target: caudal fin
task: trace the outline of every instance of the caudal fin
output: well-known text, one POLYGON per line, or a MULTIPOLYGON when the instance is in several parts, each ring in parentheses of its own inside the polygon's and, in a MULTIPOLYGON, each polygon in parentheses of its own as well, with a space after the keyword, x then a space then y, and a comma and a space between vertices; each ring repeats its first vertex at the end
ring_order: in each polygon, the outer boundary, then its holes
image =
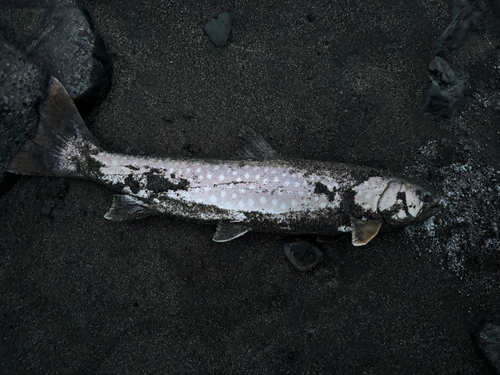
POLYGON ((39 108, 39 121, 37 134, 33 140, 27 142, 8 167, 8 172, 25 175, 48 176, 83 177, 82 166, 88 154, 98 149, 98 143, 89 131, 71 98, 60 82, 56 78, 51 77, 46 98, 39 108))

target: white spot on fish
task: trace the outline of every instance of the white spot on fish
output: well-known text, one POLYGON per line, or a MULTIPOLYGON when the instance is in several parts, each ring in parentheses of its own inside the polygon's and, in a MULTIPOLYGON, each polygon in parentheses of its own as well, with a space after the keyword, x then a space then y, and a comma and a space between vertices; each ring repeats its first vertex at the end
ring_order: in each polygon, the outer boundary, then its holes
POLYGON ((251 198, 249 198, 247 202, 248 206, 250 207, 254 205, 254 200, 251 198))
POLYGON ((190 173, 191 172, 191 168, 187 168, 186 171, 186 173, 190 173))
POLYGON ((235 170, 233 172, 232 170, 232 175, 235 175, 233 176, 237 175, 238 172, 235 170))
POLYGON ((290 184, 290 180, 289 182, 288 180, 284 182, 284 186, 289 186, 290 184))
POLYGON ((245 202, 244 204, 243 200, 239 200, 238 202, 238 206, 241 208, 243 208, 245 206, 245 202))
POLYGON ((245 189, 239 189, 239 193, 241 194, 245 194, 245 189))
POLYGON ((222 174, 220 175, 219 175, 218 179, 220 179, 218 180, 222 182, 224 179, 225 178, 223 174, 222 174))
POLYGON ((226 192, 225 191, 221 191, 220 194, 221 197, 224 198, 226 197, 226 192))
POLYGON ((300 183, 299 182, 295 182, 294 184, 294 188, 295 186, 296 188, 300 186, 300 183))
POLYGON ((259 180, 260 178, 260 174, 257 174, 255 177, 256 180, 259 180))
POLYGON ((282 203, 280 206, 281 211, 282 210, 285 210, 286 208, 286 204, 282 203))
POLYGON ((263 179, 262 183, 264 184, 268 184, 268 179, 263 179))
POLYGON ((323 209, 327 207, 327 203, 325 202, 321 202, 319 206, 322 210, 323 209))
POLYGON ((314 197, 314 202, 318 202, 319 201, 319 197, 317 196, 314 197))
POLYGON ((233 193, 231 196, 232 199, 236 199, 237 195, 238 194, 233 193))
POLYGON ((212 203, 216 203, 218 199, 217 198, 217 197, 213 195, 211 196, 210 197, 210 202, 212 203))
POLYGON ((220 166, 216 165, 214 168, 214 170, 219 170, 220 168, 220 166))
POLYGON ((279 179, 276 175, 276 177, 274 177, 273 181, 276 183, 280 182, 279 181, 279 179))
POLYGON ((207 179, 211 179, 212 177, 212 173, 207 173, 206 177, 207 179))
POLYGON ((253 184, 252 184, 248 186, 250 187, 248 188, 251 190, 253 190, 257 187, 253 184))
POLYGON ((198 173, 202 172, 201 171, 201 168, 197 168, 195 172, 198 173))
POLYGON ((267 201, 268 200, 264 197, 261 197, 259 200, 259 201, 261 204, 265 204, 267 201))
POLYGON ((236 182, 240 182, 243 180, 238 176, 236 180, 238 181, 236 182))
POLYGON ((244 175, 245 179, 247 179, 251 176, 250 175, 249 173, 245 173, 244 175))
POLYGON ((272 199, 272 201, 271 202, 273 206, 277 206, 278 202, 276 199, 272 199))
POLYGON ((297 201, 296 200, 292 200, 291 203, 291 205, 292 207, 296 207, 297 205, 297 201))

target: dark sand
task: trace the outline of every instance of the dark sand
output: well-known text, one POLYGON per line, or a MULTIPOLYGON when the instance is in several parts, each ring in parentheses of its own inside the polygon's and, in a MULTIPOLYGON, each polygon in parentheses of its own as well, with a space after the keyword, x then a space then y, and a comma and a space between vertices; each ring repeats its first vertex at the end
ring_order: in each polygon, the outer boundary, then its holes
POLYGON ((214 227, 162 217, 115 224, 102 218, 112 201, 112 191, 90 182, 67 179, 23 177, 0 201, 0 365, 2 374, 49 373, 180 373, 443 374, 493 374, 474 346, 471 333, 482 320, 500 316, 500 259, 498 234, 500 165, 499 134, 500 95, 500 22, 494 20, 494 0, 473 2, 486 13, 479 29, 470 35, 463 46, 445 57, 453 68, 468 73, 471 87, 456 118, 438 123, 420 112, 430 83, 427 68, 433 56, 430 46, 450 23, 451 1, 315 1, 291 5, 277 1, 171 2, 156 0, 138 2, 84 1, 114 61, 113 84, 108 98, 85 119, 91 131, 107 150, 143 155, 220 158, 233 156, 243 144, 237 133, 242 125, 250 126, 265 137, 282 156, 353 163, 388 168, 432 182, 442 193, 448 205, 434 220, 413 228, 385 231, 364 247, 352 248, 349 236, 338 237, 336 244, 321 244, 325 261, 305 275, 294 270, 282 251, 285 243, 312 238, 251 233, 229 243, 212 243, 214 227), (232 36, 225 48, 216 48, 204 34, 203 25, 224 10, 232 14, 232 36))

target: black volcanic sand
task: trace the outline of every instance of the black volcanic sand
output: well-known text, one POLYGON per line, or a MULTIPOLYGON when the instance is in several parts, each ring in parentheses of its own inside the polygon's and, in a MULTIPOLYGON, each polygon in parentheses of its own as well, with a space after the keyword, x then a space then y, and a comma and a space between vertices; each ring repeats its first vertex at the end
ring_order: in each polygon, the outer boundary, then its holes
POLYGON ((106 100, 85 119, 91 131, 107 150, 143 155, 213 158, 232 157, 244 143, 237 135, 242 125, 250 126, 268 140, 282 156, 354 163, 387 168, 430 181, 443 195, 444 209, 438 216, 417 227, 386 230, 365 247, 352 248, 349 236, 336 237, 336 242, 319 244, 325 260, 308 273, 300 274, 285 257, 282 247, 289 242, 314 238, 251 233, 226 244, 211 241, 215 227, 161 217, 121 223, 109 222, 102 217, 111 204, 113 192, 94 183, 68 179, 24 177, 0 200, 0 366, 2 374, 65 373, 125 374, 130 373, 188 373, 493 374, 473 344, 472 334, 480 322, 500 316, 500 241, 498 236, 500 163, 500 46, 498 13, 492 12, 496 1, 476 1, 473 6, 485 12, 479 27, 459 49, 444 56, 453 69, 468 73, 470 88, 455 118, 437 122, 421 111, 430 82, 427 68, 433 57, 432 44, 450 23, 452 2, 406 1, 364 1, 318 2, 289 5, 285 2, 177 2, 153 1, 139 2, 84 1, 112 57, 115 69, 111 91, 106 100), (203 25, 224 11, 231 14, 232 34, 226 47, 217 49, 203 32, 203 25))

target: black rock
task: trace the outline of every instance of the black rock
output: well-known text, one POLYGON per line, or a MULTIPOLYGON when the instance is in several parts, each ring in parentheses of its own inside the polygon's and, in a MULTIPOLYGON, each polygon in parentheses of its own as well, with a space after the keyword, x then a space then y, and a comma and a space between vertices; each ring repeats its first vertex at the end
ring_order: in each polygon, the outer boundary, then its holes
POLYGON ((41 68, 31 62, 19 51, 7 42, 0 33, 0 181, 8 164, 21 148, 27 138, 35 133, 37 122, 36 104, 42 98, 49 77, 43 72, 41 68))
POLYGON ((455 115, 463 100, 464 93, 467 87, 466 75, 452 70, 449 64, 443 58, 436 56, 429 66, 429 77, 431 80, 431 87, 428 93, 425 104, 425 110, 438 118, 450 118, 455 115))
POLYGON ((306 242, 296 242, 292 243, 289 243, 284 246, 284 250, 285 254, 292 264, 300 271, 305 272, 314 267, 323 260, 323 255, 321 251, 316 247, 306 242))
POLYGON ((478 326, 474 334, 475 342, 481 353, 485 356, 489 363, 496 372, 500 375, 500 318, 495 320, 483 323, 478 326))
POLYGON ((439 50, 444 50, 451 51, 460 47, 464 42, 468 36, 477 26, 482 14, 482 12, 474 10, 474 8, 465 0, 455 0, 454 6, 452 12, 453 19, 449 26, 437 40, 433 43, 433 47, 439 50))
POLYGON ((227 42, 230 34, 231 28, 231 19, 229 13, 220 13, 218 17, 205 24, 204 29, 206 33, 213 43, 218 47, 223 47, 227 42))
POLYGON ((55 0, 46 0, 42 2, 35 0, 14 1, 10 0, 5 0, 2 5, 2 16, 0 16, 0 26, 4 31, 5 38, 22 52, 32 61, 49 74, 60 80, 81 111, 85 110, 99 103, 105 96, 110 87, 112 68, 111 60, 100 37, 94 33, 88 14, 71 1, 55 0))

